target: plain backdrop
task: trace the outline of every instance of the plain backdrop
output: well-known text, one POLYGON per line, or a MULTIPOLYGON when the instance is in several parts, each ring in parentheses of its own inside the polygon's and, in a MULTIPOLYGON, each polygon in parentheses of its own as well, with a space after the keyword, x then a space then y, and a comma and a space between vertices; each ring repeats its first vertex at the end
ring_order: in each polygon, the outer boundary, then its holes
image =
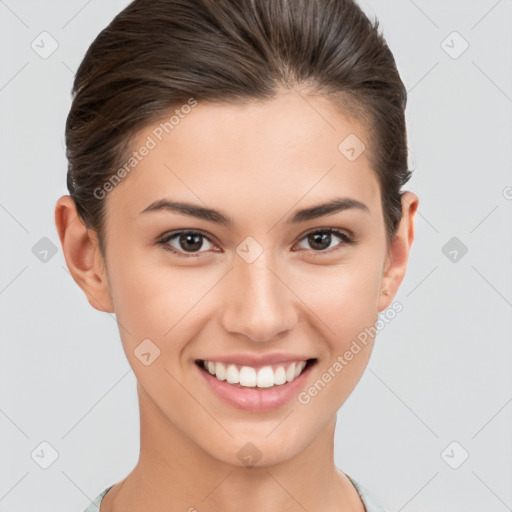
MULTIPOLYGON (((405 188, 420 196, 414 243, 407 273, 396 299, 404 308, 379 334, 367 370, 338 415, 335 449, 336 465, 361 482, 388 511, 503 512, 512 508, 512 143, 512 2, 508 0, 364 0, 359 3, 371 17, 377 16, 408 91, 407 120, 412 178, 405 188)), ((128 2, 119 0, 1 0, 0 5, 0 133, 1 151, 0 223, 2 239, 0 270, 1 343, 0 452, 0 512, 79 512, 104 488, 122 479, 137 461, 139 446, 138 408, 134 376, 123 353, 115 316, 94 310, 68 273, 53 220, 56 198, 67 193, 64 125, 71 102, 71 85, 76 70, 92 40, 128 2)))

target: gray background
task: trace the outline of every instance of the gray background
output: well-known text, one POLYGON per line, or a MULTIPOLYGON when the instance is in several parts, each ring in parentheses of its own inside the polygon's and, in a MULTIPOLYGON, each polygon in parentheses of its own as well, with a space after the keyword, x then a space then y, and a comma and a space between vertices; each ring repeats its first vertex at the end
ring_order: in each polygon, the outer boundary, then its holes
MULTIPOLYGON (((464 0, 366 0, 359 3, 369 15, 378 17, 409 93, 407 113, 411 167, 416 171, 406 187, 420 197, 416 234, 407 274, 396 298, 405 308, 380 332, 367 371, 340 412, 336 434, 336 464, 367 487, 389 511, 504 511, 512 509, 512 228, 512 0, 464 0)), ((1 161, 0 215, 2 238, 0 270, 1 334, 0 356, 1 404, 0 511, 80 511, 105 487, 123 478, 137 461, 139 442, 138 408, 134 376, 123 353, 114 315, 94 311, 67 271, 54 223, 54 205, 60 195, 67 194, 64 131, 74 73, 91 41, 128 2, 119 0, 0 1, 1 65, 0 77, 1 161), (45 59, 31 47, 32 42, 51 50, 51 39, 39 35, 46 30, 59 46, 45 59), (51 462, 52 449, 59 455, 46 470, 40 466, 51 462)))

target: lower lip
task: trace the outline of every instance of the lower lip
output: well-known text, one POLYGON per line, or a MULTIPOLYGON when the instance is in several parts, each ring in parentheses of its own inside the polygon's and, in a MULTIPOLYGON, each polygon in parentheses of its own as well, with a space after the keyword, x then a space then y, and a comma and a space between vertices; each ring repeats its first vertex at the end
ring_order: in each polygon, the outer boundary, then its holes
POLYGON ((196 367, 212 391, 220 398, 232 405, 238 408, 249 411, 258 412, 263 412, 279 408, 296 396, 302 389, 311 370, 316 363, 316 359, 313 363, 308 363, 300 375, 292 381, 281 385, 268 388, 248 387, 239 387, 218 379, 196 363, 194 363, 196 367))

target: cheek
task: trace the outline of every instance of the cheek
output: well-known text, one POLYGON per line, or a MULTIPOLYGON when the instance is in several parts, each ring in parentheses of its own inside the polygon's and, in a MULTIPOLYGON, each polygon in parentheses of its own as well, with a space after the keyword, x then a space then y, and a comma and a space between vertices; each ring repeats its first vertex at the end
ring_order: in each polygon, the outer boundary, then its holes
POLYGON ((111 272, 111 290, 117 319, 120 325, 120 332, 126 348, 132 350, 144 339, 150 339, 159 347, 162 353, 168 352, 171 347, 173 353, 181 347, 180 338, 185 345, 188 336, 193 336, 193 332, 187 327, 200 309, 201 300, 212 287, 213 279, 199 269, 174 268, 160 264, 151 266, 142 264, 134 258, 129 259, 119 259, 120 263, 111 272))
POLYGON ((326 339, 343 346, 367 327, 374 324, 378 316, 377 304, 380 293, 381 279, 378 262, 374 260, 355 259, 337 266, 323 267, 312 267, 307 275, 303 275, 297 281, 300 285, 296 292, 298 296, 304 303, 317 317, 317 324, 324 334, 326 339))
POLYGON ((364 372, 372 351, 375 332, 372 328, 378 319, 377 300, 380 288, 380 279, 377 265, 365 265, 361 264, 343 267, 331 268, 329 275, 326 271, 323 276, 316 272, 316 279, 304 281, 301 291, 304 303, 315 313, 310 315, 311 322, 315 322, 314 328, 323 338, 325 351, 322 355, 322 361, 317 370, 317 380, 299 396, 299 402, 311 419, 319 425, 326 421, 329 415, 340 408, 354 389, 364 372), (314 287, 305 285, 315 283, 314 287))

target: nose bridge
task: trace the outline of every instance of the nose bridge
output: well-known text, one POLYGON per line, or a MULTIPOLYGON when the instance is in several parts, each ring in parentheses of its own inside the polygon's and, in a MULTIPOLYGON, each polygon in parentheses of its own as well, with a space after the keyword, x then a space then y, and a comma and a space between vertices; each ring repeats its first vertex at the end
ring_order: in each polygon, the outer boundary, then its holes
POLYGON ((225 306, 223 318, 224 327, 228 332, 242 334, 256 341, 266 341, 289 329, 295 324, 296 312, 294 307, 293 294, 286 285, 286 278, 282 265, 278 265, 275 259, 270 251, 262 250, 257 259, 246 258, 243 252, 239 253, 234 262, 234 268, 230 278, 228 294, 229 298, 225 306))

